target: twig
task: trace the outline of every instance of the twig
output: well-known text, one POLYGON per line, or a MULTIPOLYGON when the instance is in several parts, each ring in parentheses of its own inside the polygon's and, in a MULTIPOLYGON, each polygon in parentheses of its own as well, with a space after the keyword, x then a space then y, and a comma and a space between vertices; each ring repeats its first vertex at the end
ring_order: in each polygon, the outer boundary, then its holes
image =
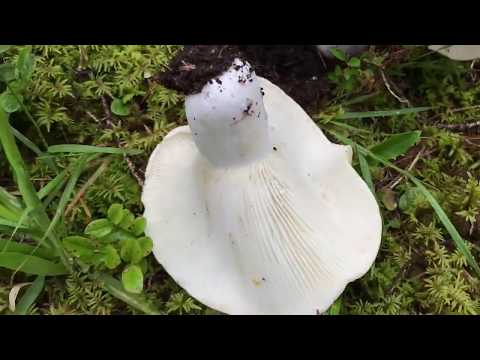
MULTIPOLYGON (((138 184, 142 187, 144 186, 144 182, 141 177, 138 173, 135 166, 130 158, 125 154, 124 153, 124 158, 131 173, 136 180, 138 184)), ((102 96, 101 99, 103 109, 106 115, 106 122, 112 129, 116 127, 115 126, 113 122, 113 117, 108 104, 107 100, 105 96, 102 96)), ((122 147, 118 139, 117 138, 117 143, 118 147, 122 147)))
POLYGON ((478 127, 480 127, 480 121, 475 121, 477 122, 462 124, 440 124, 436 125, 436 127, 444 129, 453 130, 462 132, 466 132, 478 127))
POLYGON ((94 115, 89 111, 87 109, 86 114, 96 122, 99 123, 101 123, 101 121, 94 115))
MULTIPOLYGON (((473 105, 471 106, 470 106, 459 108, 454 109, 448 112, 451 113, 451 114, 466 111, 471 110, 480 109, 480 105, 473 105)), ((437 114, 426 120, 429 122, 430 122, 440 117, 443 114, 437 114)))
MULTIPOLYGON (((421 156, 422 156, 425 149, 425 147, 422 147, 406 170, 409 171, 411 171, 419 160, 421 156)), ((389 186, 388 187, 392 190, 405 178, 403 177, 405 176, 401 175, 389 186)))
POLYGON ((85 194, 87 190, 100 176, 107 168, 110 162, 111 162, 111 158, 106 158, 102 163, 97 170, 87 181, 82 187, 68 206, 65 212, 65 217, 69 216, 68 215, 82 198, 85 194))
POLYGON ((404 103, 408 105, 408 106, 412 106, 411 105, 408 99, 404 98, 401 97, 394 92, 391 87, 392 86, 388 80, 383 70, 384 69, 379 68, 380 72, 385 85, 387 89, 393 97, 394 96, 400 103, 404 103))

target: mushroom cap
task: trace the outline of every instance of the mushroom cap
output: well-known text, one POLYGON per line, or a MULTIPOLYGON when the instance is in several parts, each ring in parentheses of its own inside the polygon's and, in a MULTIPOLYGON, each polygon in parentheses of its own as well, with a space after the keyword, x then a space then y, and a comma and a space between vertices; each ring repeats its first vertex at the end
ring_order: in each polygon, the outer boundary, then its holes
POLYGON ((430 45, 429 49, 439 53, 453 60, 462 61, 469 61, 477 59, 480 59, 480 45, 430 45))
POLYGON ((235 315, 304 314, 317 314, 326 311, 350 282, 363 276, 373 264, 379 249, 382 229, 382 221, 377 203, 372 193, 351 165, 352 148, 331 143, 300 106, 279 88, 267 80, 259 78, 265 93, 264 101, 273 149, 264 159, 243 166, 229 167, 215 167, 200 153, 194 142, 190 128, 186 126, 175 129, 157 146, 148 163, 143 198, 147 223, 146 232, 154 241, 153 255, 179 285, 200 302, 223 313, 235 315))

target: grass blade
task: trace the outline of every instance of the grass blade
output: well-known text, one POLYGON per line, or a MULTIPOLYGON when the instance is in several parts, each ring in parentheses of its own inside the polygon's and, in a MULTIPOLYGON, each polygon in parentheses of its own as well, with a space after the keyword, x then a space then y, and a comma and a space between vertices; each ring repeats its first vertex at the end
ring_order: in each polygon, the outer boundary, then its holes
POLYGON ((480 267, 472 254, 468 248, 464 240, 450 220, 447 215, 438 202, 428 189, 424 186, 422 182, 408 172, 398 167, 392 163, 378 156, 369 150, 355 143, 349 139, 333 131, 329 131, 341 141, 346 144, 353 146, 357 146, 357 149, 365 155, 371 157, 378 162, 395 170, 408 179, 413 182, 429 202, 443 225, 451 237, 456 246, 465 257, 470 267, 474 270, 478 277, 480 277, 480 267))
POLYGON ((355 143, 355 151, 357 154, 359 162, 361 173, 364 180, 367 184, 373 194, 376 196, 375 189, 372 178, 369 166, 367 161, 365 157, 358 149, 357 145, 355 143))
POLYGON ((148 315, 160 315, 161 313, 148 304, 143 296, 129 293, 124 290, 122 283, 118 280, 109 275, 103 273, 98 275, 99 280, 101 281, 105 289, 113 296, 148 315))
POLYGON ((64 265, 60 263, 55 263, 36 256, 13 252, 0 253, 0 267, 6 268, 10 270, 23 272, 27 274, 35 275, 52 276, 63 275, 68 274, 68 272, 64 265))
MULTIPOLYGON (((63 214, 69 200, 74 190, 76 184, 87 163, 97 157, 97 155, 90 156, 82 155, 77 162, 72 171, 72 173, 68 181, 60 200, 54 216, 47 229, 44 234, 43 239, 44 240, 50 236, 61 218, 63 214)), ((58 246, 57 251, 61 251, 63 250, 61 245, 55 245, 58 246)))
MULTIPOLYGON (((11 126, 11 130, 14 136, 29 149, 33 152, 38 156, 40 157, 45 154, 40 150, 36 144, 35 144, 21 133, 17 130, 11 126)), ((55 164, 52 160, 51 158, 47 158, 45 159, 44 159, 46 163, 53 171, 58 172, 58 169, 55 164)))
MULTIPOLYGON (((31 210, 42 208, 42 203, 38 197, 36 190, 31 181, 25 164, 16 143, 10 127, 8 116, 3 109, 0 108, 0 142, 3 148, 6 157, 14 172, 18 188, 21 194, 26 207, 31 210)), ((48 215, 43 211, 37 211, 35 214, 35 220, 43 230, 48 227, 49 221, 48 215)))
POLYGON ((66 175, 66 171, 65 170, 61 172, 52 180, 37 193, 38 196, 40 200, 41 200, 47 196, 58 187, 62 185, 61 184, 65 182, 66 175))
POLYGON ((110 154, 131 155, 137 155, 143 153, 143 150, 127 149, 123 149, 111 147, 105 147, 85 145, 71 144, 65 144, 61 145, 55 145, 48 148, 48 153, 81 153, 85 154, 100 153, 110 154))
POLYGON ((27 255, 31 255, 43 258, 43 259, 54 260, 58 256, 50 250, 26 244, 16 242, 12 240, 0 239, 0 253, 8 252, 12 252, 19 253, 27 255))
POLYGON ((29 149, 37 155, 40 156, 44 153, 30 140, 17 130, 11 126, 11 130, 14 136, 29 149))
POLYGON ((397 110, 378 111, 362 112, 351 112, 345 113, 336 117, 337 120, 358 119, 369 118, 386 117, 390 117, 422 112, 427 111, 433 109, 430 107, 417 107, 415 108, 408 108, 397 110))
POLYGON ((16 99, 19 104, 20 104, 22 109, 25 113, 34 126, 40 139, 45 147, 46 149, 48 146, 48 144, 39 126, 23 102, 19 97, 14 89, 7 83, 7 87, 12 94, 16 99))
POLYGON ((0 217, 10 221, 16 222, 19 218, 21 215, 21 213, 18 213, 11 210, 1 204, 0 205, 0 217))
POLYGON ((45 282, 45 276, 37 276, 37 277, 31 286, 27 290, 18 303, 15 310, 14 314, 19 315, 26 315, 28 311, 35 302, 40 295, 43 290, 45 282))
POLYGON ((1 204, 6 207, 15 212, 16 211, 22 211, 23 209, 22 203, 19 200, 19 199, 14 196, 7 191, 2 187, 0 185, 0 204, 1 204))

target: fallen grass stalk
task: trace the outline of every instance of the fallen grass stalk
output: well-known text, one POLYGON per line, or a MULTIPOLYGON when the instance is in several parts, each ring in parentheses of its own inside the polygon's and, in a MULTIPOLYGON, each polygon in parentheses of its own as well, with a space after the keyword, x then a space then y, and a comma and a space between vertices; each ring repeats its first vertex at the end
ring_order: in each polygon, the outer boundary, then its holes
POLYGON ((67 217, 68 215, 73 209, 85 194, 89 187, 93 185, 102 174, 108 167, 111 161, 111 158, 106 158, 102 163, 95 172, 87 181, 78 192, 74 198, 70 203, 66 209, 65 212, 64 216, 67 217))

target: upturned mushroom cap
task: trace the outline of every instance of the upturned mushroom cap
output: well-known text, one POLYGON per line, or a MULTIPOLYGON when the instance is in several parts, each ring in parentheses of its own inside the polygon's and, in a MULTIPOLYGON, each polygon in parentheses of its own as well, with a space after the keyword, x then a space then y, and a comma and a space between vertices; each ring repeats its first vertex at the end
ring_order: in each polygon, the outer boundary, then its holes
POLYGON ((462 61, 469 61, 477 59, 480 59, 480 45, 430 45, 429 49, 439 53, 453 60, 462 61))
POLYGON ((207 306, 227 314, 316 314, 324 312, 343 291, 348 283, 364 275, 374 262, 380 245, 382 223, 376 199, 351 165, 352 152, 349 147, 332 144, 299 105, 272 83, 252 73, 246 82, 232 80, 245 75, 244 68, 232 68, 216 81, 205 86, 201 93, 189 96, 185 105, 190 126, 180 127, 172 131, 157 147, 149 160, 143 197, 147 222, 146 234, 153 239, 155 257, 176 282, 192 296, 207 306), (236 122, 235 115, 246 115, 240 122, 236 122), (255 107, 243 112, 252 101, 255 107))

